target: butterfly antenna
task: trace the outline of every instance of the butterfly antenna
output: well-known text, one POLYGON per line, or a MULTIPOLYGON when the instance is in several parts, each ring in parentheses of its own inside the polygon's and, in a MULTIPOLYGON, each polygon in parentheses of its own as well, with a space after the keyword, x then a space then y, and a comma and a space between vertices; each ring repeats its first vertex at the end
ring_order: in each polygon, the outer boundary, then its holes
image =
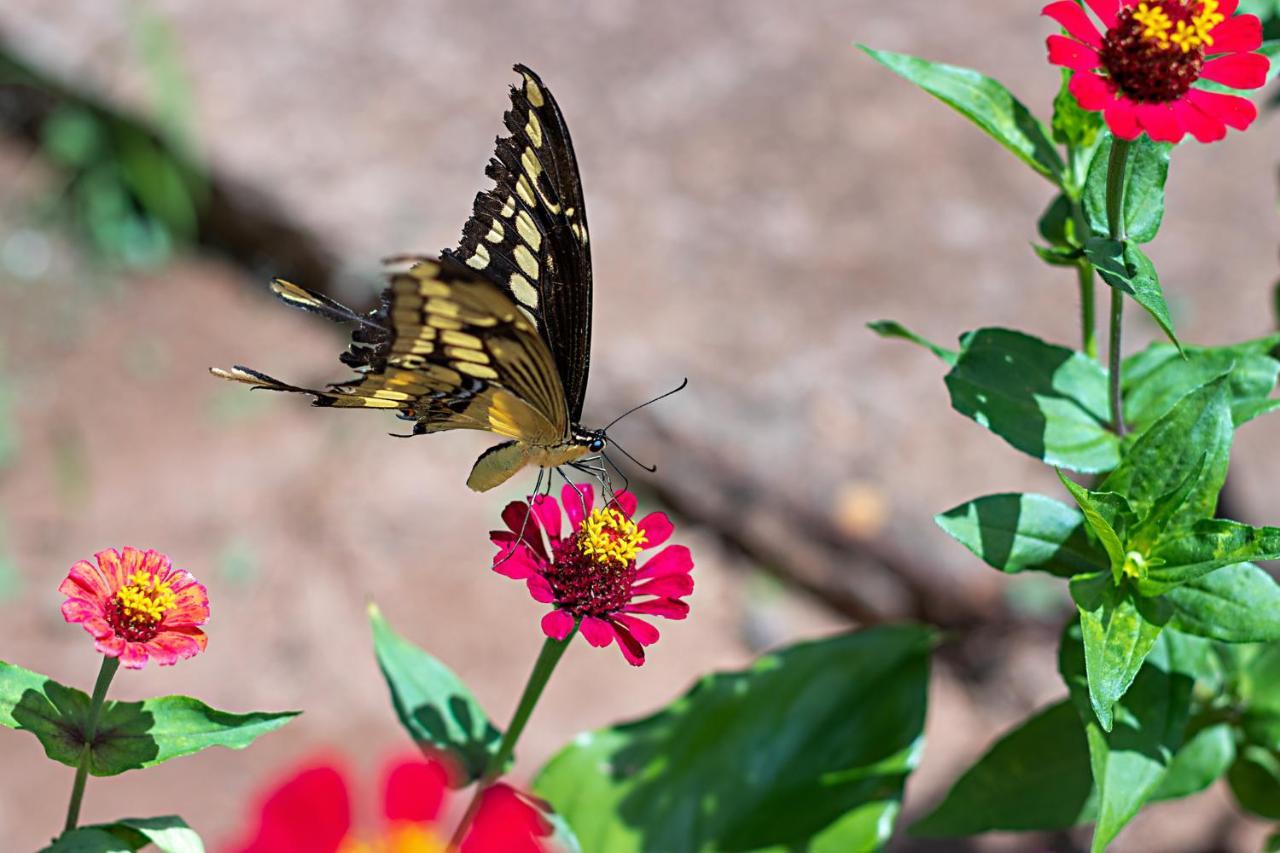
POLYGON ((688 385, 688 380, 686 376, 682 381, 679 386, 648 401, 634 407, 616 418, 603 429, 606 431, 624 418, 644 408, 681 391, 688 385))
MULTIPOLYGON (((615 441, 612 444, 616 448, 633 463, 644 470, 650 473, 656 473, 658 469, 656 465, 649 465, 642 463, 615 441)), ((616 465, 613 466, 617 469, 616 465)))

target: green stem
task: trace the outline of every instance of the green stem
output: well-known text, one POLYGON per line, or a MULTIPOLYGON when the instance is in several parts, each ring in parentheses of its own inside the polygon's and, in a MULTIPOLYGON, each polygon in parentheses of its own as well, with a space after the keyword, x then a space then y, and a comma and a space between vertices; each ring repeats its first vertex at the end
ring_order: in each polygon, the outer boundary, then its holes
POLYGON ((102 707, 110 684, 118 669, 119 661, 116 657, 104 656, 94 689, 83 734, 84 741, 68 808, 64 829, 64 833, 76 829, 92 756, 92 748, 102 707))
POLYGON ((562 640, 547 638, 531 672, 512 719, 501 741, 498 749, 491 758, 485 771, 477 782, 475 793, 455 831, 449 846, 450 851, 458 849, 478 810, 484 793, 492 783, 500 777, 513 754, 517 742, 545 688, 553 672, 577 630, 576 625, 574 631, 562 640))
MULTIPOLYGON (((1113 138, 1108 166, 1106 202, 1110 240, 1121 243, 1127 240, 1126 226, 1124 220, 1124 206, 1127 181, 1127 169, 1131 143, 1118 138, 1113 138)), ((1112 431, 1122 436, 1126 431, 1123 416, 1121 392, 1121 363, 1123 304, 1123 292, 1113 287, 1111 298, 1109 356, 1109 397, 1112 431)))
POLYGON ((1077 264, 1079 282, 1081 313, 1082 347, 1086 355, 1092 359, 1097 360, 1098 352, 1096 333, 1095 285, 1093 265, 1082 257, 1077 264))

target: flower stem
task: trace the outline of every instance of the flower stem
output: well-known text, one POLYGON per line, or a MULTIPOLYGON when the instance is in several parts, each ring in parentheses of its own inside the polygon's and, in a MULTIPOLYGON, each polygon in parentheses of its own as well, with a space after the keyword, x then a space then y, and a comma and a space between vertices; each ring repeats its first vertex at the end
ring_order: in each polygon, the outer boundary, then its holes
POLYGON ((102 707, 110 684, 118 669, 119 661, 116 657, 104 656, 92 696, 83 734, 84 741, 68 808, 64 829, 64 833, 76 829, 92 756, 92 748, 102 707))
POLYGON ((1098 357, 1098 350, 1096 334, 1095 299, 1095 286, 1093 265, 1082 257, 1077 264, 1080 296, 1081 314, 1082 346, 1083 350, 1088 357, 1096 361, 1098 357))
MULTIPOLYGON (((1114 137, 1112 141, 1107 178, 1106 204, 1110 240, 1122 243, 1127 240, 1126 226, 1124 220, 1124 204, 1128 177, 1127 168, 1131 145, 1129 141, 1114 137)), ((1113 287, 1111 295, 1109 357, 1108 373, 1109 377, 1109 397, 1112 431, 1122 436, 1126 431, 1123 416, 1121 392, 1121 355, 1123 308, 1123 291, 1113 287)))
POLYGON ((577 630, 576 625, 574 631, 562 640, 547 638, 531 672, 514 714, 497 750, 491 758, 485 771, 477 782, 475 793, 455 831, 449 846, 450 850, 458 850, 478 810, 484 793, 502 774, 515 749, 516 744, 553 672, 577 630))

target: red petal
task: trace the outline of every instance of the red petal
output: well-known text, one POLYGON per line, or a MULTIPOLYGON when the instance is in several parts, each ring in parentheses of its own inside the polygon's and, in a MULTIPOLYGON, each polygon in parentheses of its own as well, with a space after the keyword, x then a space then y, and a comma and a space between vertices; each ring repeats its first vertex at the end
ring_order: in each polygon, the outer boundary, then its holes
POLYGON ((1245 54, 1232 54, 1212 59, 1205 63, 1201 74, 1202 78, 1236 89, 1250 89, 1264 86, 1270 65, 1269 60, 1260 54, 1249 53, 1245 54))
POLYGON ((522 800, 518 794, 508 786, 500 784, 488 788, 483 794, 473 823, 459 849, 459 853, 542 853, 546 849, 538 839, 550 835, 550 829, 536 809, 522 800))
POLYGON ((648 646, 657 642, 660 637, 658 629, 651 624, 635 617, 624 614, 615 614, 613 620, 624 626, 641 645, 648 646))
POLYGON ((642 602, 631 603, 622 608, 622 612, 658 616, 675 620, 685 619, 689 612, 689 605, 685 602, 667 598, 661 598, 642 602))
POLYGON ((619 647, 625 659, 633 666, 642 666, 645 660, 645 655, 643 646, 623 625, 614 623, 612 627, 617 638, 619 647))
POLYGON ((1069 90, 1076 99, 1081 108, 1090 111, 1101 111, 1114 100, 1114 94, 1110 84, 1102 78, 1094 74, 1088 73, 1080 73, 1072 76, 1069 85, 1069 90))
POLYGON ((637 571, 636 580, 652 577, 676 574, 682 574, 690 572, 694 566, 688 546, 672 544, 651 558, 637 571))
POLYGON ((1241 131, 1246 130, 1258 116, 1257 106, 1247 98, 1195 89, 1191 89, 1186 98, 1201 112, 1217 118, 1228 126, 1241 131))
POLYGON ((1222 0, 1219 4, 1218 12, 1229 18, 1232 16, 1238 7, 1238 0, 1222 0))
POLYGON ((570 523, 571 529, 576 530, 584 519, 592 510, 594 503, 594 491, 592 485, 583 483, 572 486, 567 484, 563 487, 561 501, 566 515, 570 523))
POLYGON ((543 544, 538 515, 530 510, 529 505, 523 502, 516 501, 507 505, 502 512, 502 518, 516 541, 526 544, 545 560, 547 557, 543 544))
POLYGON ((561 535, 561 522, 562 518, 559 506, 555 499, 547 495, 539 495, 533 499, 533 510, 551 542, 558 542, 561 535))
POLYGON ((615 637, 615 631, 609 623, 597 617, 587 616, 582 619, 580 625, 580 631, 589 644, 596 647, 604 647, 609 645, 615 637))
POLYGON ((1139 123, 1145 129, 1152 140, 1159 142, 1179 142, 1183 137, 1185 132, 1178 122, 1170 106, 1166 104, 1144 104, 1136 107, 1136 112, 1139 123))
POLYGON ((321 765, 304 769, 292 776, 261 801, 259 822, 253 837, 247 844, 232 848, 235 853, 276 853, 287 850, 302 853, 332 853, 340 848, 351 828, 351 809, 348 791, 342 773, 333 766, 321 765))
POLYGON ((1102 38, 1097 29, 1082 8, 1073 0, 1059 0, 1051 3, 1042 10, 1043 14, 1053 19, 1074 38, 1094 48, 1102 48, 1102 38))
POLYGON ((173 631, 166 631, 160 633, 150 641, 145 644, 148 651, 159 665, 173 665, 181 659, 187 659, 193 657, 204 648, 192 635, 173 631))
POLYGON ((1048 54, 1048 61, 1052 64, 1062 66, 1075 71, 1086 72, 1092 71, 1100 66, 1100 58, 1094 49, 1077 41, 1058 35, 1052 35, 1047 38, 1048 54))
POLYGON ((95 649, 100 653, 106 656, 115 657, 119 658, 125 650, 126 645, 123 638, 113 634, 107 635, 96 637, 95 649))
POLYGON ((659 546, 669 539, 674 530, 674 526, 667 514, 660 512, 654 512, 644 517, 637 525, 640 531, 644 533, 646 537, 643 548, 647 549, 659 546))
POLYGON ((395 762, 384 768, 384 815, 388 821, 409 821, 423 823, 434 821, 440 813, 449 779, 449 773, 444 764, 438 761, 425 761, 419 757, 395 762))
POLYGON ((492 567, 495 572, 510 578, 520 580, 539 575, 546 564, 535 556, 527 546, 520 546, 508 545, 496 556, 492 567))
POLYGON ((100 602, 104 602, 113 596, 113 590, 109 587, 106 579, 98 569, 87 561, 82 560, 76 562, 71 568, 67 577, 58 588, 58 592, 69 597, 89 598, 100 602))
POLYGON ((1226 127, 1221 121, 1198 109, 1188 99, 1184 99, 1174 103, 1174 110, 1181 126, 1189 132, 1201 143, 1210 143, 1224 138, 1226 133, 1226 127))
POLYGON ((1121 0, 1088 0, 1088 4, 1095 14, 1101 20, 1103 27, 1108 29, 1117 25, 1117 14, 1121 4, 1121 0))
POLYGON ((149 658, 149 652, 145 645, 141 643, 126 641, 123 649, 118 657, 122 666, 129 669, 142 669, 149 658))
POLYGON ((101 619, 103 615, 103 608, 97 603, 78 598, 69 598, 61 605, 61 612, 66 622, 71 623, 81 623, 91 619, 101 619))
POLYGON ((623 491, 616 494, 611 506, 618 509, 628 518, 633 518, 638 507, 638 500, 634 494, 627 491, 623 491))
POLYGON ((567 611, 559 610, 553 610, 545 615, 541 621, 541 628, 546 636, 558 640, 562 640, 569 636, 575 624, 575 619, 567 611))
POLYGON ((120 554, 114 549, 108 549, 95 554, 95 558, 98 568, 110 589, 116 591, 127 585, 127 577, 121 562, 120 554))
POLYGON ((1209 35, 1212 41, 1207 51, 1210 55, 1237 52, 1247 53, 1259 49, 1263 39, 1263 31, 1260 19, 1252 15, 1242 15, 1234 17, 1230 17, 1211 31, 1209 35))
POLYGON ((554 591, 550 584, 544 576, 540 575, 531 576, 527 581, 527 588, 532 598, 539 603, 550 604, 555 602, 556 598, 554 591))
POLYGON ((1142 132, 1137 118, 1135 105, 1126 99, 1116 97, 1104 111, 1104 117, 1108 126, 1115 135, 1123 139, 1130 140, 1136 139, 1142 132))
POLYGON ((656 596, 677 598, 691 594, 694 587, 694 582, 690 574, 672 574, 655 578, 633 587, 631 592, 634 597, 648 596, 656 596))

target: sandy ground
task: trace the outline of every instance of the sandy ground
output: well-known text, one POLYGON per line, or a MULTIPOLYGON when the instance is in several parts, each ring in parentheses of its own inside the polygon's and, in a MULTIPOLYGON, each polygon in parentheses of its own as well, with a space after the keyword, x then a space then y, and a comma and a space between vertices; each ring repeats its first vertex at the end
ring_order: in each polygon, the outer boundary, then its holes
MULTIPOLYGON (((152 4, 169 23, 193 91, 192 120, 207 158, 280 200, 292 216, 324 237, 348 270, 347 295, 366 298, 383 254, 451 245, 477 189, 517 59, 538 68, 568 113, 588 192, 597 281, 595 369, 587 415, 599 421, 689 374, 693 386, 656 416, 754 472, 759 481, 821 508, 848 486, 871 488, 889 507, 883 533, 945 583, 980 586, 994 600, 1025 588, 980 567, 928 522, 932 513, 991 490, 1056 489, 1051 473, 949 411, 938 363, 910 347, 876 340, 862 324, 891 316, 944 343, 979 325, 1014 325, 1065 343, 1077 340, 1072 276, 1043 268, 1027 248, 1049 187, 970 126, 867 60, 854 41, 982 68, 1043 112, 1058 78, 1042 61, 1045 26, 1030 5, 976 0, 953 3, 815 0, 793 9, 766 2, 420 2, 152 4)), ((296 401, 256 399, 204 377, 205 366, 240 361, 305 381, 335 378, 336 331, 269 301, 234 269, 187 259, 155 274, 117 278, 54 239, 55 259, 33 277, 0 279, 5 370, 16 387, 22 454, 0 478, 9 549, 21 583, 0 604, 2 656, 86 687, 97 664, 82 635, 60 623, 54 587, 71 562, 107 545, 134 544, 164 549, 207 581, 215 604, 209 653, 179 668, 120 678, 120 697, 187 691, 225 709, 305 708, 305 717, 242 754, 218 751, 92 785, 85 817, 179 811, 215 841, 233 834, 264 775, 318 748, 346 749, 367 767, 403 743, 369 652, 363 606, 376 600, 397 627, 460 671, 497 718, 505 719, 536 649, 537 608, 519 585, 489 575, 484 534, 511 493, 477 499, 461 483, 483 441, 463 435, 400 443, 385 438, 390 418, 311 411, 296 401)), ((1268 287, 1276 276, 1275 123, 1269 116, 1247 135, 1178 151, 1162 235, 1151 247, 1185 340, 1216 344, 1271 330, 1268 287)), ((772 586, 703 530, 687 528, 699 562, 694 618, 666 630, 647 667, 635 672, 615 654, 574 647, 527 735, 521 768, 527 774, 576 731, 657 707, 707 669, 745 664, 756 645, 839 630, 840 621, 772 586)), ((998 730, 1061 692, 1044 631, 1010 637, 981 683, 962 683, 942 667, 936 674, 925 763, 909 789, 908 812, 923 810, 998 730)), ((35 58, 140 108, 155 101, 123 2, 10 0, 0 11, 0 29, 35 58)), ((33 738, 0 736, 0 793, 0 824, 14 849, 33 848, 59 824, 71 771, 43 763, 33 738)), ((1252 823, 1215 838, 1227 798, 1218 790, 1194 802, 1151 809, 1117 843, 1116 850, 1257 850, 1263 828, 1252 823)), ((1250 522, 1280 518, 1274 419, 1243 429, 1231 484, 1250 522)), ((40 177, 8 151, 2 227, 16 232, 40 177)), ((984 850, 1028 850, 1026 838, 984 838, 984 850)), ((1151 323, 1132 322, 1131 348, 1155 339, 1151 323)))

